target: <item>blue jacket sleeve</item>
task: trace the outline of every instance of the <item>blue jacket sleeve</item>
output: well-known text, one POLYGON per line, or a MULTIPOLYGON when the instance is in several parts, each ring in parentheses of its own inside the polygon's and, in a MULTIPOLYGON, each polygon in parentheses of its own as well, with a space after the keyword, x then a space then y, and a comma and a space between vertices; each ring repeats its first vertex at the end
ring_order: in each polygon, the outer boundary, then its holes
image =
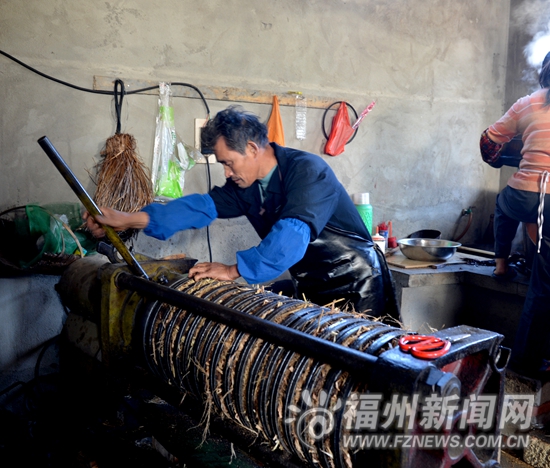
POLYGON ((142 231, 147 235, 162 240, 166 240, 178 231, 189 229, 198 229, 208 225, 217 218, 217 212, 212 198, 207 194, 193 194, 180 198, 176 199, 166 204, 154 203, 143 208, 142 211, 146 212, 149 216, 149 225, 142 231))
POLYGON ((269 233, 258 246, 244 251, 237 252, 237 267, 241 276, 250 284, 265 282, 274 279, 303 258, 310 240, 311 231, 307 224, 295 218, 287 218, 278 220, 269 233))

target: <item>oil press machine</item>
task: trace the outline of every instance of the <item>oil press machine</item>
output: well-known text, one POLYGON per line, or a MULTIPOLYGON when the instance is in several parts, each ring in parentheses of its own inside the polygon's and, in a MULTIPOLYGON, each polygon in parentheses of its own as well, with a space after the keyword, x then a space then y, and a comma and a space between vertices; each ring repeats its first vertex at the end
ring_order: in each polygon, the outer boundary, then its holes
MULTIPOLYGON (((441 432, 448 435, 498 435, 508 349, 501 347, 502 335, 468 326, 453 327, 433 334, 444 338, 461 337, 444 355, 433 359, 420 359, 400 349, 399 341, 408 331, 361 315, 286 297, 238 282, 188 279, 187 273, 194 259, 160 260, 131 254, 113 230, 106 230, 112 248, 111 263, 101 256, 82 258, 69 265, 56 288, 69 312, 64 331, 70 344, 120 375, 142 369, 147 379, 181 397, 187 395, 206 412, 219 419, 234 444, 262 459, 262 466, 377 467, 470 467, 498 467, 499 447, 444 446, 430 447, 395 444, 377 448, 350 442, 350 436, 369 434, 420 436, 428 431, 421 423, 421 407, 410 404, 416 399, 452 400, 458 410, 446 416, 441 432), (464 400, 493 395, 497 406, 489 422, 482 427, 466 418, 464 400), (408 421, 405 425, 383 424, 383 402, 408 402, 402 409, 408 421), (374 426, 364 423, 377 417, 374 426), (356 423, 361 415, 363 424, 356 423)), ((91 214, 99 214, 96 207, 45 136, 39 142, 91 214)), ((155 425, 160 442, 186 430, 174 418, 168 423, 155 425)), ((177 444, 171 443, 170 451, 185 460, 185 453, 178 453, 177 444)), ((173 403, 171 415, 180 411, 178 403, 173 403)))

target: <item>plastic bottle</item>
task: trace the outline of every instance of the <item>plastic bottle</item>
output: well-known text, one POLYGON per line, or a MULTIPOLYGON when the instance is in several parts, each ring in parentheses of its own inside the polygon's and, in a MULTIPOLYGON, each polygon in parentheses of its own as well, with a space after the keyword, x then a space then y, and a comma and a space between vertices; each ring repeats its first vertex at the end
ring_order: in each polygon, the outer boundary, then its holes
POLYGON ((385 238, 386 245, 386 249, 388 247, 389 229, 388 223, 387 225, 386 222, 381 222, 377 227, 378 233, 385 238))
POLYGON ((391 219, 388 223, 389 229, 389 235, 387 245, 389 249, 396 248, 398 247, 397 240, 398 239, 394 236, 393 235, 392 227, 392 223, 391 219))
POLYGON ((384 252, 385 254, 386 246, 386 240, 383 236, 378 233, 378 226, 376 229, 376 234, 373 235, 372 238, 375 244, 379 247, 383 254, 384 252))
POLYGON ((370 206, 370 198, 369 193, 357 193, 352 195, 352 199, 369 233, 371 236, 373 232, 372 228, 373 216, 373 209, 371 204, 370 206))
POLYGON ((296 138, 300 140, 305 140, 306 136, 307 116, 307 98, 300 93, 296 93, 295 110, 296 116, 295 114, 296 123, 295 121, 296 129, 296 138))

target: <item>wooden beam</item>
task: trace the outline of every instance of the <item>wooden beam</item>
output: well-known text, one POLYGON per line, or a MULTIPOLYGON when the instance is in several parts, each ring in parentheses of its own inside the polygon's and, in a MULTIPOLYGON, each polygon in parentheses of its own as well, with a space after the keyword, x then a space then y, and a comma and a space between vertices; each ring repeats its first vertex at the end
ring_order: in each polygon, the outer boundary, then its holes
MULTIPOLYGON (((213 100, 235 102, 245 102, 259 104, 272 104, 273 95, 277 95, 281 106, 295 106, 295 95, 290 92, 280 94, 272 92, 230 87, 200 86, 192 85, 197 87, 204 96, 206 100, 213 100)), ((307 99, 307 107, 312 108, 325 109, 335 102, 343 100, 338 98, 313 96, 304 94, 307 99)), ((124 84, 126 92, 150 87, 154 86, 158 86, 158 81, 127 79, 120 78, 124 84)), ((114 82, 116 78, 95 75, 93 79, 93 89, 110 91, 114 89, 114 82)), ((172 96, 177 97, 194 98, 199 99, 200 97, 195 89, 185 86, 178 86, 174 85, 172 88, 172 96)), ((158 89, 157 88, 140 92, 140 94, 158 95, 158 89)))

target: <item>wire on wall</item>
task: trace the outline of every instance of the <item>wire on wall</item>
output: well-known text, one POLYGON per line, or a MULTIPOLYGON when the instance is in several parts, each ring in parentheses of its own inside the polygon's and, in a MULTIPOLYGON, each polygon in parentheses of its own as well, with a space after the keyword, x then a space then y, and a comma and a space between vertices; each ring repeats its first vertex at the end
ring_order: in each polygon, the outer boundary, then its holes
MULTIPOLYGON (((115 95, 115 91, 101 90, 97 90, 78 86, 65 81, 60 80, 44 73, 28 65, 0 49, 0 54, 6 57, 33 72, 45 78, 58 83, 77 90, 94 94, 111 95, 115 95)), ((188 87, 195 90, 198 93, 206 108, 207 118, 210 116, 210 109, 202 92, 195 86, 191 84, 182 82, 172 82, 171 85, 182 86, 188 87)), ((158 88, 158 85, 152 86, 129 91, 122 89, 122 94, 127 95, 134 94, 158 88)))
MULTIPOLYGON (((114 96, 117 121, 116 133, 119 134, 121 127, 121 114, 122 102, 125 95, 135 94, 151 90, 160 87, 158 85, 127 91, 125 90, 123 81, 119 79, 115 80, 115 85, 113 91, 92 89, 81 87, 65 81, 56 78, 42 72, 32 67, 2 50, 0 50, 0 54, 4 56, 25 68, 42 77, 76 90, 89 93, 114 96)), ((206 100, 199 88, 191 84, 182 82, 171 82, 171 86, 181 86, 188 87, 196 91, 200 97, 206 109, 207 120, 210 118, 210 109, 206 100)), ((207 239, 210 263, 212 261, 212 254, 209 228, 207 225, 207 239)), ((207 175, 208 193, 211 189, 211 177, 209 163, 207 157, 207 175)))

